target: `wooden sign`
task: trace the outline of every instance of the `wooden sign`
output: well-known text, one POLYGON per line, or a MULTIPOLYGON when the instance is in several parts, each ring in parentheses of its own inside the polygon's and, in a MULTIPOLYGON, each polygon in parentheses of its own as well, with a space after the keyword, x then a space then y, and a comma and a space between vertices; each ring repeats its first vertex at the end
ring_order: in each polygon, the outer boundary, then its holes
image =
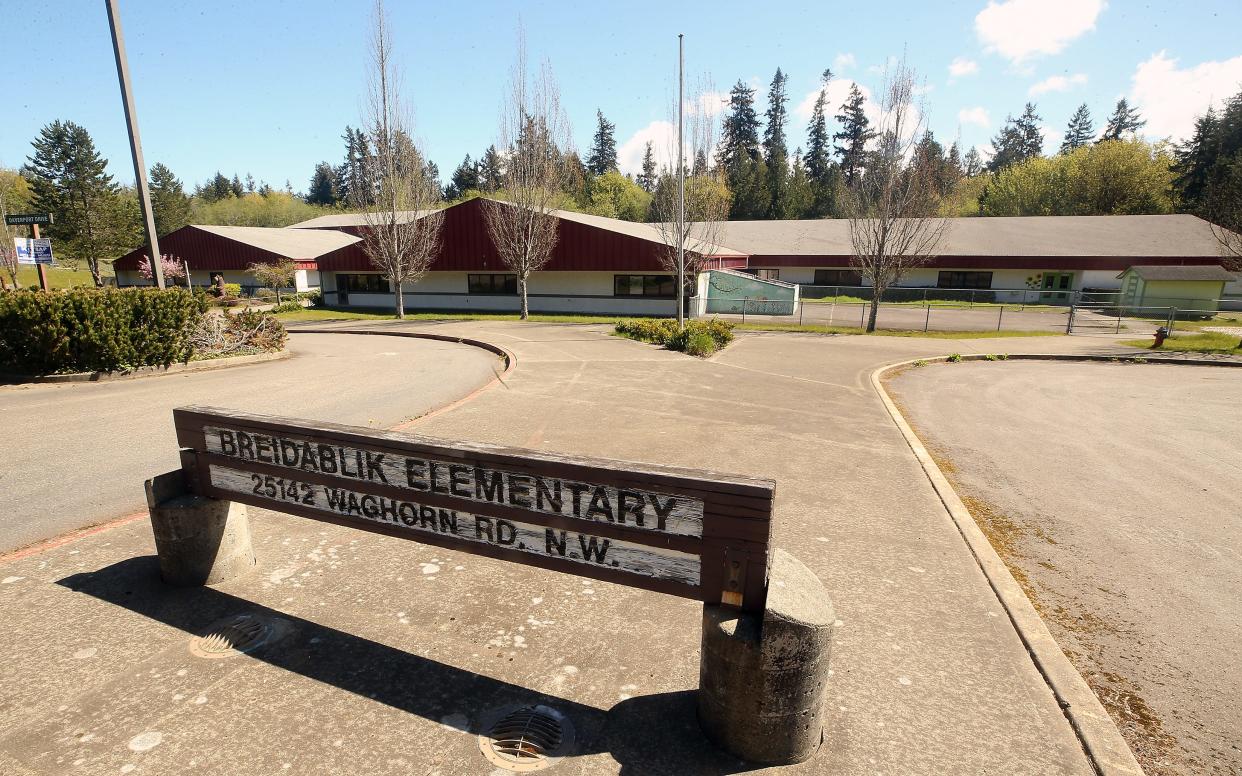
POLYGON ((413 435, 200 407, 175 408, 174 418, 189 490, 203 496, 229 500, 453 549, 758 612, 764 604, 774 486, 772 481, 700 471, 616 461, 561 456, 476 443, 455 443, 413 435))

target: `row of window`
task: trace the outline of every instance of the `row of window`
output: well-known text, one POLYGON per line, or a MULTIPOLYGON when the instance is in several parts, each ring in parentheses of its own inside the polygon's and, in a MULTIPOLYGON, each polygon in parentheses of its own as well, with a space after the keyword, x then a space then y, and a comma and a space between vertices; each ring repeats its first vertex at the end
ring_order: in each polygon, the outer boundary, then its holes
MULTIPOLYGON (((674 298, 676 284, 675 277, 668 275, 614 275, 614 297, 674 298)), ((468 274, 467 293, 474 295, 517 295, 516 274, 468 274)), ((938 272, 937 287, 953 289, 988 289, 992 287, 993 273, 989 271, 964 271, 951 270, 938 272)), ((349 293, 391 293, 391 288, 386 276, 371 274, 338 274, 336 275, 338 290, 349 293)), ((863 286, 861 274, 853 269, 815 269, 813 286, 863 286)), ((779 269, 757 269, 750 272, 759 279, 779 280, 779 269)))
MULTIPOLYGON (((673 298, 675 294, 676 280, 671 275, 614 275, 614 296, 622 297, 673 298)), ((472 295, 517 295, 516 274, 469 274, 467 278, 467 292, 472 295)), ((391 287, 387 278, 381 275, 369 274, 348 274, 338 273, 336 277, 338 290, 347 293, 391 293, 391 287)))

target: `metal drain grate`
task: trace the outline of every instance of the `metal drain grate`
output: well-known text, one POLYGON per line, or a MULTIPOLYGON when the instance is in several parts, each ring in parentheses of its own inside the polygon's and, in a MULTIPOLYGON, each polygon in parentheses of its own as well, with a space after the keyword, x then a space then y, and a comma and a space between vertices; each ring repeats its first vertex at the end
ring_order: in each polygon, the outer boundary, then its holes
POLYGON ((488 734, 479 737, 479 743, 485 757, 494 764, 514 772, 530 772, 549 767, 565 754, 572 742, 574 732, 567 719, 559 711, 543 705, 517 707, 504 713, 491 727, 488 734))
POLYGON ((210 627, 207 633, 191 640, 190 651, 197 656, 207 658, 224 658, 249 652, 269 642, 276 630, 271 622, 252 614, 240 614, 219 622, 210 627))

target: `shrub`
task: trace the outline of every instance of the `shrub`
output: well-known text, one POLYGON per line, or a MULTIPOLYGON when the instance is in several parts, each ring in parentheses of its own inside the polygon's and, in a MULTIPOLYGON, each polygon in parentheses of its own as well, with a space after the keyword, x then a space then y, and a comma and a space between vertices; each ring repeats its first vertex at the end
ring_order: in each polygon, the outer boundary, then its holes
POLYGON ((237 283, 224 283, 224 295, 228 297, 239 297, 241 294, 241 284, 237 283))
POLYGON ((276 313, 298 312, 304 309, 301 303, 297 301, 286 301, 274 307, 271 312, 276 313))
POLYGON ((278 351, 284 348, 288 333, 279 320, 269 313, 248 310, 238 314, 215 314, 202 316, 191 337, 196 358, 212 358, 253 353, 278 351))
POLYGON ((705 332, 699 332, 690 336, 686 345, 685 352, 690 355, 702 357, 709 356, 717 350, 716 342, 710 335, 705 332))
POLYGON ((272 300, 276 298, 276 293, 274 290, 267 288, 260 288, 254 293, 255 298, 263 300, 272 300))
POLYGON ((76 288, 57 292, 19 291, 0 293, 0 369, 25 374, 47 374, 89 371, 103 371, 187 361, 193 355, 189 336, 209 306, 204 294, 181 289, 128 288, 124 289, 76 288))
POLYGON ((687 321, 684 331, 678 331, 676 321, 672 319, 632 319, 618 322, 614 328, 617 334, 641 341, 664 346, 672 350, 687 352, 691 340, 697 335, 702 335, 710 339, 713 345, 710 352, 721 349, 733 340, 733 324, 719 319, 687 321))
POLYGON ((954 353, 947 357, 946 361, 949 363, 957 363, 962 361, 962 357, 960 354, 954 353))

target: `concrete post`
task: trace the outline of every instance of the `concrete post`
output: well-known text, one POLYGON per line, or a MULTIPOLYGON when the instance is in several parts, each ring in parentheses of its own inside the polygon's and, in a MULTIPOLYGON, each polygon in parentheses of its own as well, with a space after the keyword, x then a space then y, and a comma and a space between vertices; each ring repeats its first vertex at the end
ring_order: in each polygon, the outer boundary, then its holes
POLYGON ((245 504, 208 498, 186 493, 181 470, 176 470, 144 482, 162 578, 169 584, 179 586, 197 586, 223 583, 249 571, 256 566, 245 504))
POLYGON ((822 709, 826 691, 834 610, 823 586, 811 571, 783 550, 773 552, 766 609, 761 616, 715 605, 704 605, 698 716, 703 731, 716 745, 749 762, 774 765, 794 764, 811 758, 819 748, 823 735, 822 709))

